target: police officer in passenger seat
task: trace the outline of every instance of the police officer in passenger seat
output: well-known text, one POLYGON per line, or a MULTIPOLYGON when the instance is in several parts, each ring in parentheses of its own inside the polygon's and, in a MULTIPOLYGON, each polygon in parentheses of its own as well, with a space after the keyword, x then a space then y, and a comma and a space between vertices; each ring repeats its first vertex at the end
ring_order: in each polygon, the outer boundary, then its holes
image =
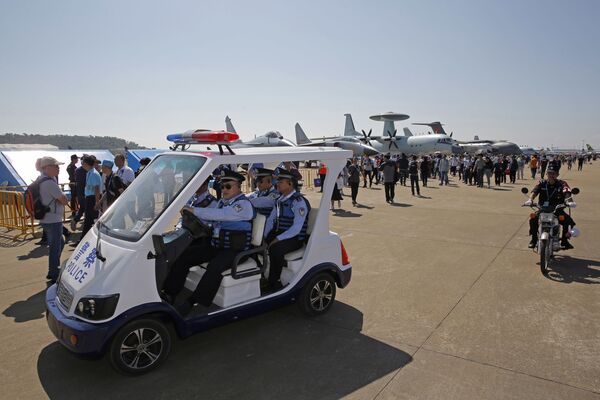
MULTIPOLYGON (((565 181, 558 179, 558 170, 554 164, 548 165, 546 173, 547 179, 543 179, 536 185, 532 191, 529 200, 523 205, 530 206, 539 194, 539 205, 541 210, 537 211, 535 217, 530 219, 530 234, 532 237, 529 246, 531 248, 535 247, 538 240, 539 212, 552 212, 558 204, 566 204, 570 207, 575 207, 576 205, 572 198, 571 190, 569 186, 565 181)), ((565 213, 564 209, 560 209, 555 214, 559 219, 562 229, 562 234, 561 245, 563 249, 572 249, 573 247, 568 240, 569 226, 575 226, 575 222, 569 214, 565 213)))
POLYGON ((271 213, 267 220, 264 235, 269 246, 269 275, 268 279, 269 291, 275 291, 281 288, 280 275, 285 262, 284 255, 298 249, 303 246, 306 235, 309 213, 311 208, 309 202, 299 193, 295 189, 297 183, 292 172, 278 167, 274 173, 277 183, 277 189, 280 194, 271 213))
POLYGON ((210 178, 209 176, 197 190, 187 203, 187 206, 193 207, 208 208, 212 208, 217 206, 217 200, 208 190, 210 178))
POLYGON ((251 203, 241 191, 241 185, 245 178, 235 171, 223 170, 220 176, 220 186, 222 197, 214 208, 184 207, 182 211, 187 210, 193 212, 195 216, 204 221, 208 221, 213 228, 212 241, 203 249, 198 251, 186 252, 179 258, 165 281, 164 292, 170 299, 174 298, 184 286, 189 269, 193 266, 209 261, 207 268, 198 285, 191 297, 176 307, 182 315, 187 314, 196 303, 206 306, 210 306, 219 288, 222 278, 222 272, 231 268, 235 257, 239 252, 249 249, 251 240, 252 226, 252 221, 256 213, 251 203))
POLYGON ((273 209, 276 200, 279 196, 279 194, 272 183, 272 178, 273 170, 264 168, 256 168, 256 174, 255 172, 257 188, 256 191, 247 196, 248 198, 257 211, 259 213, 268 217, 273 209))

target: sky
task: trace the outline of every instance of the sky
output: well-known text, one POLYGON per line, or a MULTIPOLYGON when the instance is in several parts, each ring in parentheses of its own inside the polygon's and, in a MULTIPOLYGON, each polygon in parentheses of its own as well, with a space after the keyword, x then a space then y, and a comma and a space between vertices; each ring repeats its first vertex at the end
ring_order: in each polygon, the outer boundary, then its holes
POLYGON ((410 123, 441 121, 456 139, 488 138, 509 140, 522 145, 579 149, 584 141, 600 149, 600 125, 597 120, 600 101, 600 23, 600 0, 545 1, 522 0, 386 1, 126 1, 42 1, 0 0, 0 133, 105 135, 121 137, 149 147, 166 148, 166 134, 195 129, 225 129, 224 117, 228 114, 243 140, 274 130, 295 141, 294 124, 298 121, 310 138, 343 134, 344 113, 351 113, 357 129, 373 129, 373 136, 382 134, 382 123, 370 120, 370 115, 391 111, 409 114, 410 119, 396 124, 398 128, 410 127, 415 134, 427 131, 410 123))

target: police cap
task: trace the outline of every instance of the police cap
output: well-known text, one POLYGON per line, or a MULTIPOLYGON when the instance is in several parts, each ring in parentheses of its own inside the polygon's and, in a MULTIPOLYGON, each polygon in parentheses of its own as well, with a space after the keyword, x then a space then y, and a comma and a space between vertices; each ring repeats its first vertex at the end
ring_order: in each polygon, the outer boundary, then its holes
POLYGON ((295 176, 289 171, 283 168, 279 167, 273 172, 273 176, 277 178, 278 179, 285 179, 294 180, 295 176))
POLYGON ((241 174, 237 172, 226 169, 225 169, 221 171, 220 176, 220 180, 223 181, 230 181, 232 180, 237 181, 241 183, 245 180, 245 177, 241 174))
POLYGON ((272 176, 274 172, 274 171, 270 169, 257 167, 255 170, 256 171, 255 175, 258 179, 259 177, 272 176))

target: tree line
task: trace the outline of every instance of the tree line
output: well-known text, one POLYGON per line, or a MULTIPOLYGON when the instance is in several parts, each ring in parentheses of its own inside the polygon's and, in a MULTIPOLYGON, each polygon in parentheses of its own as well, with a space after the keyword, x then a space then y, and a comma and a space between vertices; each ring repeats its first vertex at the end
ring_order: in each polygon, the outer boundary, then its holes
POLYGON ((48 144, 56 146, 60 149, 121 149, 125 148, 132 149, 143 149, 147 148, 134 142, 125 140, 117 137, 107 136, 98 136, 90 135, 86 136, 80 135, 71 135, 55 134, 51 135, 31 134, 24 133, 20 134, 10 133, 0 134, 0 144, 48 144))

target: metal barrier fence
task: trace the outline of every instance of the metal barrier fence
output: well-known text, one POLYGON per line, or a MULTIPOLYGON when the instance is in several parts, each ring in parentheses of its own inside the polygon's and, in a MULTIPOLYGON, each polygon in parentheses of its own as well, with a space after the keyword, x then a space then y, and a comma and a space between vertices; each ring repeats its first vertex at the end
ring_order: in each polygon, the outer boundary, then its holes
POLYGON ((13 238, 25 237, 30 234, 33 236, 35 232, 34 219, 29 216, 25 208, 25 197, 21 191, 0 190, 0 227, 6 228, 9 232, 14 231, 20 232, 13 238))

